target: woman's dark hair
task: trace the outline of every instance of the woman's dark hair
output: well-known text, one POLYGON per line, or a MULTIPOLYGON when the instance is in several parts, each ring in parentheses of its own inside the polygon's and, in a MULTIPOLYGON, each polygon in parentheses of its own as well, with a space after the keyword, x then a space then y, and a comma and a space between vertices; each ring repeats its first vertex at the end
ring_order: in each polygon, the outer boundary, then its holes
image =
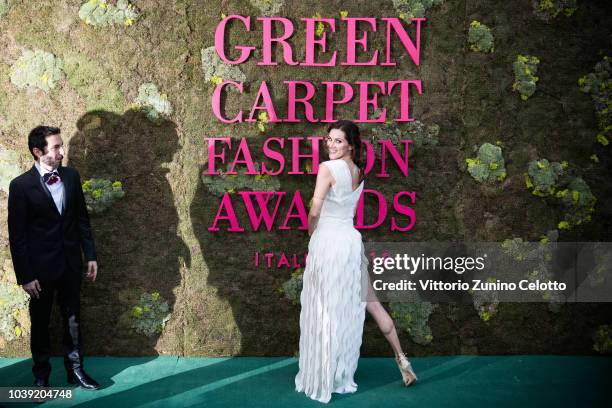
POLYGON ((53 135, 60 135, 60 129, 56 127, 42 126, 37 126, 29 132, 28 141, 28 146, 31 153, 35 160, 38 160, 32 149, 37 148, 44 152, 45 147, 47 146, 47 142, 46 137, 53 135))
POLYGON ((333 129, 341 130, 345 135, 345 137, 349 145, 353 147, 351 157, 353 162, 358 166, 360 174, 359 181, 361 182, 365 177, 365 163, 362 155, 364 148, 364 146, 361 141, 359 127, 354 122, 347 120, 340 120, 332 124, 331 123, 327 129, 328 133, 333 129))

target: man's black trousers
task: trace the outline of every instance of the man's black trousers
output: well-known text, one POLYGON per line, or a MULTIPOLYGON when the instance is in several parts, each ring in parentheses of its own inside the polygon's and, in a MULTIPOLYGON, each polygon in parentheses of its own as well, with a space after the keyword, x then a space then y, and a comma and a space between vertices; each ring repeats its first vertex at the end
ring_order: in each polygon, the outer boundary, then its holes
POLYGON ((31 327, 31 351, 34 364, 33 369, 34 376, 41 379, 48 378, 51 370, 49 362, 51 349, 49 335, 49 326, 52 308, 54 301, 54 296, 57 295, 57 300, 60 307, 63 324, 63 340, 64 362, 68 371, 82 366, 82 343, 80 313, 80 292, 81 280, 79 275, 70 270, 68 266, 58 280, 43 282, 39 282, 42 290, 39 294, 39 298, 32 297, 29 304, 31 327))

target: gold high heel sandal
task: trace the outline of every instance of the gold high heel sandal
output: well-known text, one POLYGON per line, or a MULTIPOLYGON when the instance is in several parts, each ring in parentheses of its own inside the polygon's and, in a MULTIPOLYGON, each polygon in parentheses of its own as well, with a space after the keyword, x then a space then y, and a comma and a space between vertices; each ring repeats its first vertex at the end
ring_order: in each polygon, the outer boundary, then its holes
POLYGON ((411 364, 403 353, 397 356, 396 359, 397 364, 402 376, 405 386, 409 386, 416 382, 418 378, 412 368, 411 364))

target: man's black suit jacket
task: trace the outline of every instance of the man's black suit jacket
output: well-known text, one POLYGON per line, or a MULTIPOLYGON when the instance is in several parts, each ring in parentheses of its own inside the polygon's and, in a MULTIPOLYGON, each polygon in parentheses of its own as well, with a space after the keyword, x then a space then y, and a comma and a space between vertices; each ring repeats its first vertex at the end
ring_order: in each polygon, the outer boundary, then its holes
POLYGON ((63 214, 59 212, 49 191, 44 184, 38 171, 34 165, 29 171, 12 180, 9 187, 8 210, 8 226, 11 255, 18 284, 22 285, 37 279, 44 282, 58 279, 64 271, 73 275, 76 280, 82 277, 82 250, 87 261, 96 260, 96 252, 79 174, 76 170, 68 167, 59 167, 58 171, 65 190, 63 214))

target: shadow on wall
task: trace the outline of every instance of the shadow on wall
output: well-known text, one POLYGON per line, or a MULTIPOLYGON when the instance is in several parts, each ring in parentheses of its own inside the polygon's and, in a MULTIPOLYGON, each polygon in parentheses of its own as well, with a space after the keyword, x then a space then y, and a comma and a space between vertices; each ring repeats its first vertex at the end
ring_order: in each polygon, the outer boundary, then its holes
MULTIPOLYGON (((208 168, 206 163, 200 170, 197 190, 190 209, 193 230, 203 252, 203 256, 208 268, 207 284, 217 289, 217 294, 231 305, 234 320, 240 333, 240 355, 292 355, 298 350, 300 305, 294 304, 284 296, 280 289, 294 270, 293 253, 303 268, 303 260, 308 247, 308 236, 306 231, 298 230, 300 223, 296 217, 287 222, 291 230, 278 230, 283 224, 296 190, 300 191, 306 213, 314 184, 315 176, 287 176, 287 167, 282 175, 259 182, 255 176, 247 176, 249 187, 235 187, 236 193, 229 194, 240 226, 245 232, 227 232, 231 224, 225 219, 216 224, 220 231, 210 231, 222 201, 222 193, 216 193, 203 183, 202 174, 208 168), (277 180, 277 193, 284 192, 272 230, 267 231, 263 220, 258 231, 254 232, 239 191, 262 191, 266 189, 262 184, 274 185, 277 180), (279 261, 281 252, 285 253, 291 264, 287 267, 264 267, 264 252, 275 252, 273 266, 279 261), (255 252, 260 252, 260 265, 255 265, 255 252)), ((261 163, 262 137, 248 138, 249 147, 255 163, 261 163)), ((271 197, 268 203, 268 211, 273 213, 278 198, 271 197)), ((266 167, 276 170, 279 163, 266 161, 266 167)), ((226 147, 226 164, 233 160, 233 156, 226 147)), ((244 173, 247 166, 239 165, 235 168, 238 173, 244 173)), ((217 170, 226 171, 225 166, 217 160, 217 170)), ((236 342, 228 330, 226 342, 236 342)), ((224 186, 228 189, 236 184, 230 179, 224 186)), ((256 214, 260 213, 256 200, 252 198, 256 214)), ((237 146, 233 142, 231 151, 235 153, 237 146)), ((291 164, 285 156, 286 166, 291 164)), ((219 179, 217 175, 205 177, 219 179)))
MULTIPOLYGON (((152 123, 143 112, 128 111, 121 115, 103 111, 92 111, 79 118, 76 134, 71 138, 68 151, 69 165, 79 171, 83 182, 94 177, 122 182, 125 196, 104 213, 90 216, 98 252, 99 272, 97 282, 84 284, 82 292, 82 307, 85 347, 86 354, 139 355, 155 355, 160 331, 148 336, 135 332, 131 326, 134 321, 133 308, 139 304, 143 294, 158 292, 168 304, 170 313, 174 311, 175 299, 173 291, 180 283, 180 269, 182 261, 189 265, 189 252, 177 233, 178 217, 172 193, 163 164, 171 161, 178 146, 178 136, 174 122, 163 120, 152 123)), ((157 348, 176 353, 172 344, 162 343, 157 348)), ((169 340, 177 337, 168 335, 169 340)), ((152 325, 162 322, 158 319, 152 325)))

